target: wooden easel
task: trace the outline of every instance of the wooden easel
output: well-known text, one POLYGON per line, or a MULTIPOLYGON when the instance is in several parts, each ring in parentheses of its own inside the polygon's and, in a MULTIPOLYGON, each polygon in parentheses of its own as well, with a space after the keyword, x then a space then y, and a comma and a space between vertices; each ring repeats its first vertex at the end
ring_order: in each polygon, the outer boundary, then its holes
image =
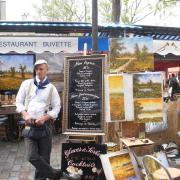
POLYGON ((103 133, 94 133, 78 132, 64 132, 66 133, 62 133, 65 134, 67 137, 67 141, 73 143, 78 143, 76 142, 83 143, 101 143, 102 136, 106 135, 103 133))

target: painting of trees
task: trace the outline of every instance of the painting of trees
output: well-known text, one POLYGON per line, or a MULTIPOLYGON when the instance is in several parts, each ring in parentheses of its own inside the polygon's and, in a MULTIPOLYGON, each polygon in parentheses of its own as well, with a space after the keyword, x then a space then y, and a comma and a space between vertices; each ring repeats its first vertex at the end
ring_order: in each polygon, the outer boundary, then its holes
POLYGON ((24 78, 25 78, 25 74, 26 66, 21 64, 20 63, 19 68, 21 72, 21 77, 24 78))
POLYGON ((2 65, 1 67, 0 80, 0 92, 1 94, 1 90, 6 91, 6 90, 15 92, 20 86, 23 80, 32 78, 33 76, 33 70, 34 64, 33 66, 34 60, 34 55, 32 54, 1 54, 0 57, 2 65))
POLYGON ((142 112, 143 108, 139 102, 138 101, 134 101, 134 119, 137 120, 138 120, 138 114, 140 114, 142 112))
POLYGON ((124 46, 123 42, 120 41, 115 38, 112 38, 110 44, 111 44, 110 49, 110 67, 113 68, 115 67, 116 68, 118 61, 117 59, 120 58, 121 52, 122 50, 126 49, 124 46))
POLYGON ((145 71, 154 70, 154 60, 152 44, 152 38, 146 37, 134 37, 132 38, 112 38, 110 41, 110 72, 113 73, 126 72, 130 72, 145 71))
POLYGON ((11 77, 15 77, 15 67, 10 67, 10 69, 11 77))

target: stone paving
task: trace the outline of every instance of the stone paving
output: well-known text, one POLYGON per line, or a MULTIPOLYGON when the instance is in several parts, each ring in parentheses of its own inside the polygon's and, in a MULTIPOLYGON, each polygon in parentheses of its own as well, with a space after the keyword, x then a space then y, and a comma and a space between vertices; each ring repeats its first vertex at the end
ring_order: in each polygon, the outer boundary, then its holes
MULTIPOLYGON (((4 142, 0 141, 0 180, 33 180, 34 178, 34 173, 35 169, 34 168, 25 158, 25 150, 24 141, 22 140, 18 142, 4 142)), ((60 168, 61 156, 61 143, 65 141, 65 137, 61 135, 54 135, 53 138, 53 146, 51 156, 51 165, 55 168, 60 168)))

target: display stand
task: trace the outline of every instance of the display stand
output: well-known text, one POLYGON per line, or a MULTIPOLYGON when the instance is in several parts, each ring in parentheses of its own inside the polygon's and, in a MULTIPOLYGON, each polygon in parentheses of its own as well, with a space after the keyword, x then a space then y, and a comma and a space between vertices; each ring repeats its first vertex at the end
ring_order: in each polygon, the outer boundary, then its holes
POLYGON ((74 132, 64 132, 66 133, 62 133, 65 134, 67 137, 67 141, 72 143, 76 142, 89 143, 89 142, 96 143, 101 143, 102 136, 106 135, 103 133, 90 133, 74 132))

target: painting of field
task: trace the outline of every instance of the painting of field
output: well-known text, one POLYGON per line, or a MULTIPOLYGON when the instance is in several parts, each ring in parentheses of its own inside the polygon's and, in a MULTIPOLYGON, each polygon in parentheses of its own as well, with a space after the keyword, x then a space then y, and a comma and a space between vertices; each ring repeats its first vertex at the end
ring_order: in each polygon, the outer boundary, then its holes
POLYGON ((162 75, 161 73, 151 72, 149 73, 143 73, 133 74, 133 97, 136 98, 158 98, 162 97, 162 86, 163 82, 162 75))
POLYGON ((129 72, 147 71, 151 71, 154 70, 154 63, 153 46, 153 42, 152 38, 148 37, 134 37, 132 38, 114 38, 110 39, 110 73, 129 72))
POLYGON ((124 101, 123 83, 123 76, 121 75, 113 75, 108 77, 109 85, 109 90, 110 108, 110 117, 111 121, 113 121, 124 120, 125 118, 124 101))
POLYGON ((135 121, 139 123, 154 122, 158 122, 162 121, 163 117, 163 112, 162 114, 163 109, 163 105, 162 98, 143 98, 141 99, 135 99, 134 102, 135 120, 135 121))
POLYGON ((0 91, 14 90, 18 90, 23 80, 28 79, 33 77, 33 69, 34 59, 34 55, 30 54, 20 54, 22 55, 14 54, 3 54, 1 55, 0 56, 0 91))
POLYGON ((109 159, 113 173, 114 177, 115 180, 137 180, 137 179, 132 162, 131 163, 131 159, 128 153, 124 153, 126 154, 123 154, 115 156, 109 157, 109 159))

